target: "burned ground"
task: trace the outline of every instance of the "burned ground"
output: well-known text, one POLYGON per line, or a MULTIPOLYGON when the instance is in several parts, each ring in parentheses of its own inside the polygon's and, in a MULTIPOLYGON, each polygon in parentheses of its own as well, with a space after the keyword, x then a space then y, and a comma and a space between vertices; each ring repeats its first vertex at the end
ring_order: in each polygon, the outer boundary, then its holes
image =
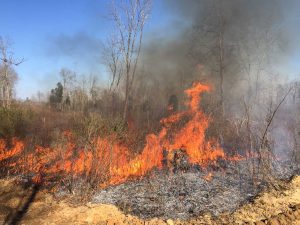
MULTIPOLYGON (((300 212, 299 208, 300 200, 300 176, 294 178, 288 183, 284 183, 285 185, 279 191, 271 188, 259 194, 250 204, 246 204, 232 213, 223 213, 216 217, 208 213, 187 220, 171 219, 161 219, 155 218, 144 220, 132 215, 121 212, 116 206, 105 204, 97 204, 93 203, 79 204, 69 203, 73 201, 70 196, 59 199, 53 195, 42 190, 37 193, 36 197, 29 207, 27 212, 19 223, 22 224, 113 224, 145 224, 149 225, 184 224, 255 224, 282 224, 293 225, 300 224, 300 212)), ((15 212, 15 210, 20 203, 29 196, 30 192, 20 185, 16 184, 16 180, 1 180, 0 187, 0 222, 4 222, 8 215, 15 212)), ((227 204, 231 204, 229 201, 227 204)))

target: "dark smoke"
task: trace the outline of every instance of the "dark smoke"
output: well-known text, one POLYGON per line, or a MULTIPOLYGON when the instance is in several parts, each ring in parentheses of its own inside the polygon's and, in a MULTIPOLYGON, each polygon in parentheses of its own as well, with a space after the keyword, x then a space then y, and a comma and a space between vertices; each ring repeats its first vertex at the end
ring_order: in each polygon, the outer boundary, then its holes
MULTIPOLYGON (((166 32, 170 32, 170 36, 164 35, 156 39, 152 32, 151 40, 143 44, 141 65, 144 72, 147 85, 151 84, 170 95, 175 93, 179 93, 195 79, 212 82, 218 91, 219 74, 218 69, 218 50, 212 33, 218 31, 218 9, 221 5, 224 22, 224 38, 225 88, 227 101, 238 95, 248 97, 253 95, 255 78, 259 75, 259 81, 257 85, 261 91, 270 83, 270 79, 275 82, 274 76, 278 74, 277 67, 287 62, 289 53, 292 48, 290 45, 292 37, 289 35, 288 16, 287 12, 290 7, 295 7, 295 1, 285 1, 284 6, 280 0, 269 0, 265 1, 255 0, 251 1, 241 0, 212 1, 207 0, 164 0, 165 10, 170 10, 172 15, 176 15, 166 32), (246 74, 245 69, 251 65, 251 74, 246 74), (175 36, 171 29, 177 29, 182 28, 175 36), (245 85, 250 87, 245 90, 245 85)), ((281 77, 277 78, 280 84, 281 77)))
MULTIPOLYGON (((140 74, 136 91, 138 95, 150 99, 157 108, 163 108, 171 95, 178 95, 181 107, 184 107, 182 91, 190 85, 192 81, 198 80, 213 84, 215 88, 214 93, 218 95, 220 82, 218 62, 219 53, 215 35, 219 30, 219 19, 218 15, 220 8, 222 13, 224 38, 224 95, 226 116, 234 120, 238 118, 242 119, 245 115, 245 104, 251 108, 251 120, 256 121, 252 130, 258 134, 263 128, 268 110, 272 110, 289 88, 288 80, 297 78, 288 73, 299 74, 299 71, 290 71, 289 64, 292 55, 299 50, 299 37, 300 1, 260 0, 164 0, 165 10, 169 10, 170 14, 174 15, 169 27, 164 31, 160 30, 156 32, 169 32, 170 34, 156 35, 160 38, 155 38, 155 31, 151 33, 150 41, 144 42, 141 61, 140 74), (277 89, 280 84, 281 92, 277 89), (177 32, 172 31, 177 28, 177 32)), ((283 153, 290 146, 283 148, 278 144, 287 143, 293 136, 281 131, 288 129, 283 125, 293 120, 290 115, 282 118, 281 114, 289 115, 295 107, 291 107, 296 101, 287 101, 280 112, 272 127, 277 127, 270 134, 278 140, 274 150, 283 153)))

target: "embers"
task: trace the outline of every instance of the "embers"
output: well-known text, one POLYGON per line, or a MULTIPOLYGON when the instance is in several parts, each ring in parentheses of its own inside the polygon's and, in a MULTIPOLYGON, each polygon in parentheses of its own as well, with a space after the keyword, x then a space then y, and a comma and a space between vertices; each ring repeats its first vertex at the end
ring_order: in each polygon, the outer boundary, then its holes
POLYGON ((177 149, 175 150, 170 151, 166 150, 163 150, 163 158, 162 162, 163 166, 164 169, 173 173, 177 173, 179 171, 184 171, 184 172, 188 171, 191 165, 190 165, 188 156, 185 149, 177 149))

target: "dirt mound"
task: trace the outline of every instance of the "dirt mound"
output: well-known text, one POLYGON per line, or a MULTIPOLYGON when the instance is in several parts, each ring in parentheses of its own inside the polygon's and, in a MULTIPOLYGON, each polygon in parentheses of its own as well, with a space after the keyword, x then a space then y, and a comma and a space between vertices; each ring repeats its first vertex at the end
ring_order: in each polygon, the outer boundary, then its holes
POLYGON ((223 214, 216 218, 209 214, 198 217, 188 221, 152 219, 146 221, 134 216, 124 214, 116 207, 112 205, 96 204, 75 205, 70 203, 68 198, 60 200, 56 199, 50 194, 42 190, 35 186, 26 187, 16 184, 15 180, 0 180, 0 223, 15 224, 21 221, 21 224, 146 224, 150 225, 165 224, 260 224, 270 224, 274 225, 281 224, 300 224, 300 175, 291 181, 284 190, 270 190, 259 195, 253 202, 242 207, 232 214, 223 214))

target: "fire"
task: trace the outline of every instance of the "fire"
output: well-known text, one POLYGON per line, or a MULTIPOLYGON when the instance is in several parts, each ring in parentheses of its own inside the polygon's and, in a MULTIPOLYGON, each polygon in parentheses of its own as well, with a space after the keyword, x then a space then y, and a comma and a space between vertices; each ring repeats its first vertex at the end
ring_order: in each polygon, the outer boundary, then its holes
MULTIPOLYGON (((80 148, 73 143, 76 143, 71 132, 67 131, 63 133, 63 140, 61 144, 48 147, 36 146, 34 150, 24 154, 25 144, 21 140, 13 139, 11 148, 7 149, 7 145, 4 140, 0 140, 0 162, 13 157, 19 156, 18 160, 9 163, 9 167, 13 167, 16 172, 34 174, 33 180, 40 183, 44 176, 51 180, 59 176, 87 177, 92 174, 102 177, 104 185, 118 184, 125 181, 132 177, 142 177, 154 168, 162 169, 163 151, 172 151, 180 149, 185 149, 191 164, 197 164, 203 167, 216 163, 219 158, 229 159, 216 141, 212 140, 206 140, 205 132, 212 120, 200 110, 201 94, 211 90, 210 86, 195 82, 192 87, 184 91, 188 98, 185 111, 173 114, 161 120, 162 129, 156 134, 149 134, 146 136, 145 145, 140 154, 132 158, 131 149, 127 146, 121 143, 116 136, 112 135, 105 137, 100 137, 90 140, 90 145, 80 148), (186 119, 189 119, 182 126, 182 121, 186 119)), ((207 180, 211 179, 212 175, 208 175, 207 180)))
POLYGON ((19 139, 13 138, 12 143, 12 147, 8 149, 7 148, 7 144, 4 139, 0 139, 0 162, 4 160, 8 159, 16 155, 17 155, 23 151, 24 147, 24 146, 23 142, 18 140, 19 139))
POLYGON ((115 180, 121 179, 124 180, 131 176, 141 176, 155 167, 160 169, 162 166, 162 155, 163 149, 170 151, 178 149, 185 149, 189 157, 190 163, 197 164, 204 167, 208 165, 216 162, 218 158, 224 158, 226 157, 224 152, 217 143, 211 140, 207 141, 205 137, 205 132, 209 125, 210 119, 199 109, 201 98, 200 94, 211 90, 210 86, 201 84, 201 83, 195 81, 191 88, 185 91, 189 99, 186 103, 187 107, 186 111, 177 113, 161 120, 162 128, 158 135, 152 134, 148 135, 146 139, 146 144, 142 153, 123 167, 112 169, 112 175, 115 180), (189 117, 189 121, 181 128, 177 128, 176 125, 185 117, 189 117), (176 130, 172 129, 175 125, 176 130))

